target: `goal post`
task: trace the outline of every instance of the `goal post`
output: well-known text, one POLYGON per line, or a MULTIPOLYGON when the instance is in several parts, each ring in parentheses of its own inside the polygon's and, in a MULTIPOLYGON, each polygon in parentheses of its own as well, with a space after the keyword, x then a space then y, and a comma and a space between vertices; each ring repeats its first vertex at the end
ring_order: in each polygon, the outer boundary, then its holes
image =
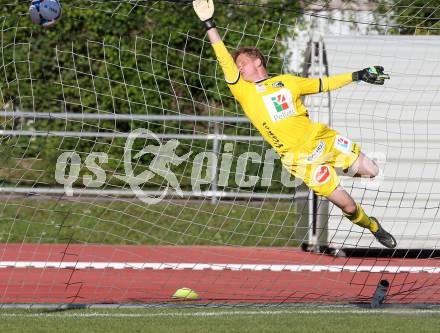
MULTIPOLYGON (((309 190, 308 205, 308 236, 301 245, 304 250, 309 251, 329 253, 333 251, 329 248, 328 235, 329 203, 327 199, 318 196, 313 192, 309 190)), ((327 56, 323 36, 317 31, 312 31, 304 53, 304 57, 302 75, 304 77, 316 77, 321 78, 325 76, 329 76, 329 67, 327 61, 327 56)), ((331 94, 329 92, 316 96, 309 96, 304 99, 304 103, 311 109, 310 118, 314 121, 322 123, 331 126, 331 94)))

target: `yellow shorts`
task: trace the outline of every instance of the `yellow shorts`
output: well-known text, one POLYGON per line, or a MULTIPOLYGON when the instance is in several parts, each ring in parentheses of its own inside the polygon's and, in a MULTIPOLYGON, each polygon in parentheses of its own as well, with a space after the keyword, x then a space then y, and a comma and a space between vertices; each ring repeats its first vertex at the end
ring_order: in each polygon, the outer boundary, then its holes
POLYGON ((361 147, 349 139, 342 136, 332 129, 327 128, 313 139, 308 142, 300 152, 297 151, 291 154, 287 153, 282 158, 283 165, 297 178, 302 179, 306 185, 318 195, 327 197, 336 189, 340 182, 340 179, 336 171, 349 169, 359 156, 361 147))

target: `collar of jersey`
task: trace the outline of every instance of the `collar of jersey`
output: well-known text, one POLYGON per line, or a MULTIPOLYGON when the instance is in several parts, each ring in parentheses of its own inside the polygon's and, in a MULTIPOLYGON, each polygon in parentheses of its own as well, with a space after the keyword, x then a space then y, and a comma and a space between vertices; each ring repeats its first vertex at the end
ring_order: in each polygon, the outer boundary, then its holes
POLYGON ((270 77, 268 77, 266 78, 261 80, 255 81, 253 82, 256 84, 261 83, 265 81, 270 79, 270 77))

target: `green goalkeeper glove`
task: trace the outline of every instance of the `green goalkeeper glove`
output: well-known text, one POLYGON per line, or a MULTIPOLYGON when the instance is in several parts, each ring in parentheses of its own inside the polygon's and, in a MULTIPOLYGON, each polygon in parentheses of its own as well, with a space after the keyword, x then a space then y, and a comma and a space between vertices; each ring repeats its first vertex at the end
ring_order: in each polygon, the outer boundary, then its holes
POLYGON ((359 81, 361 80, 365 82, 377 85, 383 85, 385 80, 385 79, 389 79, 391 77, 383 72, 384 68, 381 66, 371 66, 371 67, 363 69, 363 70, 355 72, 352 73, 352 77, 353 81, 359 81))
POLYGON ((193 2, 193 6, 194 10, 199 18, 205 25, 206 29, 208 30, 215 27, 215 24, 212 18, 213 18, 214 10, 214 5, 213 0, 194 0, 193 2))

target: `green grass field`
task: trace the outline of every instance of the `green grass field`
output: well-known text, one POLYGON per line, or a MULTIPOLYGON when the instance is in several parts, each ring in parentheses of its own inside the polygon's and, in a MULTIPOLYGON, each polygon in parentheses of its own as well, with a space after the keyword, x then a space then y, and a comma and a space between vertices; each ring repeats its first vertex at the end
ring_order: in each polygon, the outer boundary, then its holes
POLYGON ((440 325, 440 310, 391 309, 377 310, 354 308, 316 308, 246 308, 242 309, 222 308, 218 309, 210 308, 199 309, 187 308, 101 309, 73 310, 12 310, 4 309, 0 311, 0 328, 2 332, 46 332, 110 332, 178 332, 182 333, 211 332, 330 332, 346 333, 381 332, 391 333, 438 332, 440 325))
POLYGON ((209 200, 201 201, 183 201, 164 202, 154 205, 148 205, 136 200, 110 200, 82 198, 78 201, 45 197, 11 198, 5 197, 0 204, 0 242, 7 243, 76 243, 166 245, 228 245, 251 246, 297 246, 303 232, 297 224, 298 218, 294 204, 286 201, 239 201, 211 204, 209 200))

